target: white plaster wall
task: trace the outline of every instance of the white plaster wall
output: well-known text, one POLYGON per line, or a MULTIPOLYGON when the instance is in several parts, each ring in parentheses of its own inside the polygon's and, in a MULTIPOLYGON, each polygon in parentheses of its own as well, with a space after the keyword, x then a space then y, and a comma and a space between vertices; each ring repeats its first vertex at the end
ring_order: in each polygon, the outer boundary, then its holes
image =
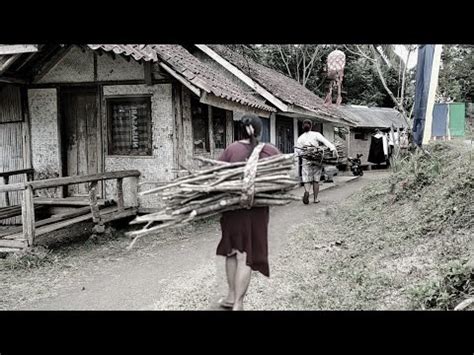
POLYGON ((333 124, 324 122, 323 125, 323 130, 322 134, 330 141, 333 142, 335 138, 334 130, 334 126, 333 124))
POLYGON ((52 175, 48 177, 58 176, 60 163, 59 156, 58 131, 57 116, 57 94, 56 89, 28 89, 28 99, 31 127, 32 162, 36 173, 52 175))
POLYGON ((144 65, 138 62, 132 58, 128 61, 120 55, 116 55, 114 60, 111 55, 103 54, 101 56, 97 56, 97 78, 99 81, 122 80, 144 80, 144 65))
MULTIPOLYGON (((125 85, 103 86, 103 92, 104 98, 112 96, 122 96, 142 94, 151 94, 153 152, 151 157, 132 157, 105 155, 105 171, 136 169, 141 172, 140 181, 170 181, 174 176, 172 169, 174 168, 174 161, 173 142, 175 127, 172 103, 172 88, 171 84, 159 84, 154 86, 138 85, 125 85)), ((152 195, 140 197, 140 206, 146 208, 158 207, 159 202, 156 196, 152 195)), ((108 183, 106 190, 107 198, 112 195, 115 188, 114 184, 108 183)), ((127 192, 130 188, 128 179, 124 179, 124 185, 125 203, 127 203, 127 192)), ((154 185, 144 185, 145 189, 152 187, 154 185)))

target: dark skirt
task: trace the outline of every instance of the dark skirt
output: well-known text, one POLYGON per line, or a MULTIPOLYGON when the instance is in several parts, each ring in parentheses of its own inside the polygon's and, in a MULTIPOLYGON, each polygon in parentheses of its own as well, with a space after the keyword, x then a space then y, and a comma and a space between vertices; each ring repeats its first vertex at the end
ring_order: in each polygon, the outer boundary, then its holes
POLYGON ((220 221, 222 232, 222 238, 217 248, 217 255, 227 256, 232 253, 233 249, 247 253, 247 264, 252 270, 258 271, 269 278, 268 251, 268 233, 269 211, 269 207, 255 207, 249 210, 243 209, 223 213, 220 221))

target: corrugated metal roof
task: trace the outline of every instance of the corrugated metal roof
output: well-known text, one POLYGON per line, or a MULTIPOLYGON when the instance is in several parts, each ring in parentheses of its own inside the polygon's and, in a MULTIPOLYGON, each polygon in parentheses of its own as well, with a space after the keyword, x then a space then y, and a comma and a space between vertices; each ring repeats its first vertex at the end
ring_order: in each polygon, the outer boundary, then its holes
POLYGON ((341 106, 340 109, 346 116, 356 123, 356 127, 390 128, 392 125, 396 128, 406 127, 406 123, 401 113, 394 109, 390 108, 371 107, 350 105, 341 106))
POLYGON ((95 50, 99 49, 124 55, 131 56, 135 59, 156 62, 160 60, 166 63, 175 71, 181 75, 188 81, 199 88, 218 97, 244 105, 255 108, 271 112, 276 112, 276 109, 271 106, 265 104, 265 100, 250 89, 245 90, 229 81, 217 71, 208 65, 202 62, 190 53, 181 45, 163 45, 153 44, 141 45, 137 44, 115 45, 100 44, 98 45, 88 45, 91 49, 95 50))

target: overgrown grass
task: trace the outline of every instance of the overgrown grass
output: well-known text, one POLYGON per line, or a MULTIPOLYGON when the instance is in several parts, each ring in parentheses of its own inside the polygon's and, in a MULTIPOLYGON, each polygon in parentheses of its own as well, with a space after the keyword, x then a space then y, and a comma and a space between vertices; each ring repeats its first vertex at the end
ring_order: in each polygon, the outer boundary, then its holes
POLYGON ((336 213, 328 215, 322 220, 297 228, 289 254, 298 254, 299 260, 295 260, 300 270, 289 274, 293 292, 285 297, 295 303, 291 308, 302 309, 452 309, 465 298, 472 297, 474 288, 471 263, 473 250, 473 191, 474 185, 472 153, 468 145, 457 142, 444 142, 430 145, 426 152, 417 151, 398 163, 395 170, 389 177, 368 186, 341 205, 336 213), (317 244, 334 241, 338 238, 346 239, 345 248, 314 248, 317 244))
POLYGON ((437 279, 426 282, 410 290, 414 306, 424 309, 430 309, 434 308, 448 310, 452 309, 465 299, 474 296, 474 269, 469 264, 467 259, 462 260, 456 260, 451 262, 446 265, 442 265, 439 270, 439 275, 437 279))

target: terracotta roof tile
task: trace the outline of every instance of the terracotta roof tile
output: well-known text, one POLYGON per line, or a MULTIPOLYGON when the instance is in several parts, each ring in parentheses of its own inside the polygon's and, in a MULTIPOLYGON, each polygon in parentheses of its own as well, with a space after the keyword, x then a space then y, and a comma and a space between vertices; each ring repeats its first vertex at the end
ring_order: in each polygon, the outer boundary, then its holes
POLYGON ((243 55, 234 51, 223 45, 209 45, 207 46, 242 71, 263 87, 281 100, 289 104, 298 106, 305 109, 309 109, 315 111, 322 116, 334 118, 344 118, 344 114, 333 106, 329 107, 323 106, 324 100, 302 85, 293 79, 275 70, 258 63, 251 58, 244 57, 243 55))

